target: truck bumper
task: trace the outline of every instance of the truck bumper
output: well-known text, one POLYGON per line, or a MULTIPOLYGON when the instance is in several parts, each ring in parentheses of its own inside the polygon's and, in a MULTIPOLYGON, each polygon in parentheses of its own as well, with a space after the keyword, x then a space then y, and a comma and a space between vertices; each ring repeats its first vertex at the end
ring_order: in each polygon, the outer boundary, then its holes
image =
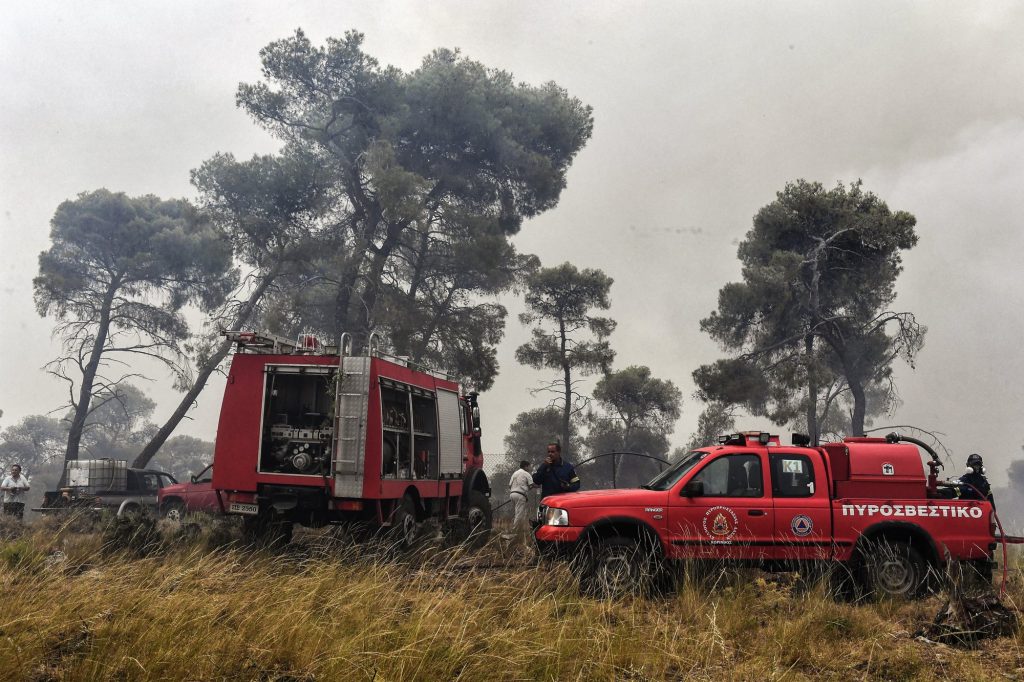
POLYGON ((554 526, 541 525, 536 530, 534 535, 538 549, 542 557, 554 559, 559 558, 569 558, 575 554, 579 546, 579 540, 583 529, 578 527, 554 526))

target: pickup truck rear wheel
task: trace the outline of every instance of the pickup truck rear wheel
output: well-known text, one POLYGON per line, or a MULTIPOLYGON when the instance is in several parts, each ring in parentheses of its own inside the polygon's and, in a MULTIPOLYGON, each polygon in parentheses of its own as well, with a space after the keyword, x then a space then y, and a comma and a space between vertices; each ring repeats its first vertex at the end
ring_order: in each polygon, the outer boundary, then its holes
POLYGON ((601 598, 608 598, 634 594, 647 594, 653 589, 657 581, 658 571, 657 559, 651 549, 635 539, 616 536, 600 540, 594 549, 590 561, 581 578, 581 590, 588 595, 601 598))
POLYGON ((865 550, 864 563, 866 590, 869 596, 912 599, 920 595, 926 584, 927 566, 920 553, 907 542, 878 541, 873 543, 865 550))

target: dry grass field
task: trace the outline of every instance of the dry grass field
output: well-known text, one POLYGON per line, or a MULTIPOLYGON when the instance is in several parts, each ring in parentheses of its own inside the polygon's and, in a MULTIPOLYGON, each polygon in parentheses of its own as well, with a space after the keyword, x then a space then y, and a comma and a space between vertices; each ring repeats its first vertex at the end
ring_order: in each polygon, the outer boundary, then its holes
MULTIPOLYGON (((1024 675, 1021 635, 985 641, 972 651, 929 643, 913 636, 939 609, 942 595, 911 603, 848 604, 831 599, 820 586, 807 587, 785 576, 734 574, 688 581, 670 596, 603 601, 581 597, 566 565, 541 566, 514 556, 498 539, 478 553, 431 550, 400 556, 375 546, 354 547, 327 532, 297 534, 297 543, 279 552, 247 550, 232 544, 232 530, 210 524, 185 538, 179 529, 158 527, 144 539, 158 543, 143 547, 114 532, 80 532, 52 521, 25 528, 0 526, 0 640, 4 647, 0 675, 4 680, 588 680, 1017 679, 1024 675)), ((1024 583, 1014 571, 1006 603, 1024 603, 1024 583)))

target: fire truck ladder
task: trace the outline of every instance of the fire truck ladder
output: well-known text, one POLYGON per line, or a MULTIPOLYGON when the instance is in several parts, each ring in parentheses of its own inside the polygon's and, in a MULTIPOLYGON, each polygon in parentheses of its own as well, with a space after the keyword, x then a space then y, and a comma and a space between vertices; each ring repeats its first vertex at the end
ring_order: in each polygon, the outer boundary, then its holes
POLYGON ((339 370, 337 376, 334 424, 335 438, 332 456, 333 470, 336 476, 335 494, 339 496, 361 495, 362 481, 361 464, 363 460, 365 444, 365 422, 368 399, 369 369, 369 358, 346 356, 346 349, 351 352, 351 334, 343 333, 339 343, 339 370))

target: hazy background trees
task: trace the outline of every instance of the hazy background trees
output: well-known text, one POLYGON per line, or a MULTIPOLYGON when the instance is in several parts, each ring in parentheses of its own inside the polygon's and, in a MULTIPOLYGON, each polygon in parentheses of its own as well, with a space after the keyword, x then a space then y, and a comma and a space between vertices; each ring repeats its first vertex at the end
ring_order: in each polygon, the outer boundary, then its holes
POLYGON ((534 256, 518 253, 510 240, 524 221, 557 205, 567 170, 592 133, 592 110, 552 82, 534 87, 449 50, 435 50, 411 73, 384 66, 362 51, 363 35, 352 31, 317 48, 300 31, 261 50, 262 80, 238 86, 237 104, 284 145, 279 153, 238 161, 229 153, 216 154, 192 173, 202 209, 149 197, 133 199, 102 189, 61 205, 54 219, 53 246, 42 256, 36 290, 40 313, 57 316, 68 353, 51 367, 75 389, 66 457, 75 459, 94 393, 113 389, 130 374, 108 376, 114 353, 144 353, 168 362, 184 395, 140 449, 133 463, 142 468, 159 452, 231 349, 218 333, 225 328, 264 326, 277 333, 315 332, 337 341, 343 331, 352 332, 360 349, 372 330, 380 333, 386 347, 419 363, 441 366, 461 376, 468 387, 486 390, 498 371, 495 348, 503 336, 506 310, 494 297, 518 286, 539 264, 534 256), (209 313, 204 329, 189 330, 179 312, 190 303, 209 313), (240 282, 231 273, 232 256, 246 275, 240 282))
POLYGON ((607 310, 610 306, 609 293, 613 280, 598 269, 579 269, 567 262, 559 266, 539 270, 527 279, 525 301, 527 311, 519 316, 524 325, 535 325, 531 331, 532 340, 516 349, 517 361, 534 369, 557 371, 557 377, 543 384, 537 392, 553 394, 550 405, 560 406, 562 417, 559 432, 564 456, 576 456, 571 448, 570 433, 572 419, 586 408, 589 398, 580 392, 578 385, 580 377, 608 371, 615 356, 607 339, 616 326, 612 319, 591 314, 593 310, 607 310))
POLYGON ((869 396, 888 404, 895 399, 891 364, 901 357, 911 365, 922 346, 925 330, 910 312, 892 310, 896 280, 902 269, 901 252, 916 245, 915 218, 902 210, 894 212, 874 194, 864 191, 859 181, 827 190, 821 184, 798 179, 788 185, 754 217, 753 227, 738 247, 743 281, 726 284, 719 292, 719 306, 700 325, 732 357, 698 368, 693 374, 702 399, 743 406, 751 415, 766 416, 781 426, 802 414, 805 427, 817 443, 823 418, 849 404, 848 423, 840 428, 847 435, 861 435, 870 410, 869 396))
POLYGON ((39 273, 34 281, 36 305, 40 315, 57 318, 55 332, 63 341, 64 355, 49 364, 49 371, 67 383, 72 416, 69 426, 65 460, 77 459, 88 415, 114 398, 125 378, 138 374, 138 358, 157 358, 182 380, 187 373, 181 345, 190 332, 180 310, 190 303, 207 310, 219 304, 233 285, 229 245, 204 217, 183 200, 162 200, 154 196, 132 197, 99 189, 60 204, 51 222, 51 247, 39 256, 39 273))
MULTIPOLYGON (((121 382, 113 394, 99 392, 95 399, 97 407, 90 412, 83 427, 79 450, 81 459, 111 458, 129 461, 152 436, 157 427, 150 419, 156 405, 143 391, 133 384, 121 382)), ((32 482, 34 493, 41 497, 44 490, 57 488, 64 470, 67 438, 74 416, 74 410, 70 410, 61 418, 44 415, 30 415, 0 431, 0 465, 6 472, 13 463, 20 463, 32 482)), ((213 442, 185 435, 179 435, 168 439, 150 467, 171 473, 180 481, 187 480, 189 473, 197 473, 212 461, 213 442)))
MULTIPOLYGON (((65 456, 79 451, 90 412, 118 399, 118 388, 133 370, 107 377, 115 353, 146 353, 167 362, 185 394, 159 427, 147 415, 122 434, 110 423, 106 449, 136 448, 135 466, 144 466, 171 444, 171 435, 230 351, 221 329, 260 326, 277 333, 315 332, 334 340, 349 330, 360 347, 373 329, 382 334, 384 347, 416 362, 454 370, 470 389, 487 390, 498 371, 495 349, 504 335, 506 310, 497 297, 523 291, 532 338, 515 352, 518 362, 555 375, 542 389, 551 391, 559 419, 556 435, 571 460, 611 450, 632 450, 666 458, 682 400, 672 380, 654 377, 648 357, 623 370, 613 371, 614 350, 608 340, 616 322, 599 312, 609 309, 612 279, 597 269, 579 269, 569 262, 544 269, 535 256, 519 253, 511 239, 525 220, 557 206, 569 167, 592 133, 592 110, 553 83, 531 86, 449 50, 434 50, 412 71, 382 66, 362 49, 363 35, 353 31, 316 47, 300 31, 261 50, 262 78, 239 86, 236 103, 283 144, 279 152, 240 161, 227 152, 214 155, 192 172, 198 206, 149 198, 132 199, 102 190, 63 204, 54 220, 54 244, 41 260, 36 293, 41 312, 56 316, 68 344, 66 356, 51 367, 74 387, 65 456), (152 280, 105 266, 103 248, 120 257, 131 247, 133 267, 155 257, 166 260, 152 280), (180 312, 190 304, 207 313, 203 328, 188 329, 180 312), (100 228, 121 230, 118 237, 80 237, 100 228), (85 278, 81 262, 100 275, 85 278), (581 379, 598 375, 591 391, 581 379), (160 256, 165 242, 176 250, 160 256)), ((898 402, 891 368, 899 357, 911 363, 923 344, 924 329, 910 312, 892 309, 902 253, 916 244, 915 217, 889 207, 857 182, 832 188, 797 179, 760 210, 739 250, 743 279, 721 288, 718 308, 700 324, 729 356, 694 371, 703 413, 689 445, 702 444, 734 426, 737 413, 768 417, 777 424, 802 425, 813 434, 861 434, 869 420, 898 402)), ((550 410, 524 412, 510 430, 509 462, 524 433, 549 430, 550 410)), ((29 424, 38 438, 10 437, 46 452, 51 422, 29 424)))
POLYGON ((284 142, 283 155, 309 162, 323 205, 313 219, 320 242, 316 255, 289 276, 292 286, 274 290, 269 315, 281 332, 316 331, 337 341, 343 331, 351 332, 359 349, 374 329, 397 354, 448 367, 478 389, 489 387, 497 370, 494 348, 503 334, 505 310, 492 296, 510 289, 536 265, 534 257, 519 255, 507 238, 517 232, 523 221, 555 206, 565 185, 565 172, 592 132, 591 110, 552 82, 538 87, 516 82, 508 72, 490 69, 451 50, 434 50, 412 73, 381 65, 362 51, 363 35, 352 31, 317 48, 299 31, 262 49, 263 80, 239 86, 237 101, 258 124, 284 142))
MULTIPOLYGON (((667 459, 670 445, 669 439, 681 414, 681 391, 670 381, 653 377, 650 368, 645 366, 630 366, 622 370, 607 372, 597 383, 592 394, 598 409, 591 411, 587 418, 590 428, 587 438, 588 451, 592 456, 610 452, 637 453, 667 459)), ((646 482, 661 470, 662 466, 657 460, 625 455, 621 457, 608 457, 596 462, 589 471, 592 487, 604 487, 613 484, 620 487, 636 486, 646 482)))

